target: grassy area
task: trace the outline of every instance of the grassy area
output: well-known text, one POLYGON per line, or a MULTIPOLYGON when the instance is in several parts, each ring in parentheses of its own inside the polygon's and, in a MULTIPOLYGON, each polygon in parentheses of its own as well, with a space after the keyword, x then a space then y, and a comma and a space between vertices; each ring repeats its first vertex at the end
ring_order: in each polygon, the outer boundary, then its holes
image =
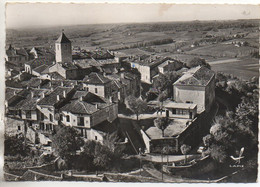
POLYGON ((258 59, 251 58, 247 57, 243 58, 238 58, 238 61, 233 61, 225 63, 218 63, 211 65, 212 69, 213 70, 217 72, 223 72, 227 74, 232 74, 237 77, 240 78, 247 80, 255 76, 256 77, 260 76, 259 75, 259 64, 258 59))

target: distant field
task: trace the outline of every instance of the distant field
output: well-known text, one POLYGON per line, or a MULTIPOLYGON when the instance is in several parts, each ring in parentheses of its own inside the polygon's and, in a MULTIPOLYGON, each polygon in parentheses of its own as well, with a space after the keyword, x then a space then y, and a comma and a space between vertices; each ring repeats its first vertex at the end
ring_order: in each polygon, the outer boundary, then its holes
POLYGON ((255 76, 255 77, 259 77, 259 61, 256 59, 250 59, 244 58, 242 59, 230 59, 215 61, 207 62, 211 65, 212 69, 213 70, 217 72, 221 72, 229 74, 233 74, 233 75, 243 79, 246 80, 247 80, 255 76))

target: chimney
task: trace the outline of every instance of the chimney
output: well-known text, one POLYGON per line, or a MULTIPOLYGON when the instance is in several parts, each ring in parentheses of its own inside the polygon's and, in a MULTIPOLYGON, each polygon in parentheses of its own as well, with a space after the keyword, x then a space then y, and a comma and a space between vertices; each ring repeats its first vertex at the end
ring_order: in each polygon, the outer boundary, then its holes
POLYGON ((110 103, 114 102, 113 101, 112 96, 110 96, 109 99, 110 103))
POLYGON ((96 103, 95 105, 96 109, 98 109, 98 105, 96 103))
POLYGON ((34 96, 34 94, 31 90, 31 98, 35 97, 34 96))
POLYGON ((63 97, 66 98, 67 94, 66 96, 66 92, 67 91, 63 90, 63 97))
POLYGON ((64 85, 63 81, 61 81, 61 87, 65 86, 64 85))
POLYGON ((51 88, 52 86, 52 82, 50 80, 49 85, 51 88))
POLYGON ((80 100, 81 101, 83 101, 83 97, 81 95, 80 100))
POLYGON ((123 71, 121 74, 120 74, 122 79, 124 79, 125 75, 123 71))
POLYGON ((60 101, 60 95, 57 95, 57 101, 60 101))
POLYGON ((43 91, 42 96, 42 98, 45 98, 45 93, 43 91))

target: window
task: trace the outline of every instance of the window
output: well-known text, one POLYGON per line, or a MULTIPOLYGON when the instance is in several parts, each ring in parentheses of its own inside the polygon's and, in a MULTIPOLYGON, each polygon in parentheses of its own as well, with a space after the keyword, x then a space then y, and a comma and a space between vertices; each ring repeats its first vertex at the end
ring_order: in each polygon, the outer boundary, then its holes
POLYGON ((77 125, 80 126, 84 126, 84 117, 78 117, 77 120, 77 125))
POLYGON ((52 123, 53 121, 53 115, 51 114, 49 114, 49 118, 52 123))
POLYGON ((44 123, 40 123, 40 130, 44 130, 44 123))
POLYGON ((46 129, 48 132, 49 128, 49 124, 46 124, 46 129))
POLYGON ((95 136, 95 140, 97 140, 97 136, 95 136))
POLYGON ((67 118, 67 122, 70 122, 70 116, 68 115, 65 117, 67 118))
POLYGON ((19 132, 21 129, 21 127, 19 125, 18 128, 19 132))
POLYGON ((41 113, 41 118, 42 122, 44 119, 44 115, 45 114, 41 113))
POLYGON ((96 87, 95 89, 95 93, 98 93, 98 89, 96 87))
POLYGON ((30 120, 31 116, 31 111, 26 111, 26 118, 29 118, 30 120))

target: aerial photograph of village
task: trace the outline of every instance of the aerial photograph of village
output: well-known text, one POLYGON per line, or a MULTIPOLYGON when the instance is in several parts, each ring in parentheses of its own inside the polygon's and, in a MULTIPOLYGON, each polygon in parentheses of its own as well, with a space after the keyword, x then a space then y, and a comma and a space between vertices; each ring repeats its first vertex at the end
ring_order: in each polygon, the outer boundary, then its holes
POLYGON ((5 90, 4 171, 4 181, 54 181, 172 183, 256 183, 258 173, 258 137, 259 63, 259 30, 260 16, 255 16, 260 7, 245 5, 226 5, 212 6, 201 5, 200 10, 194 5, 126 5, 104 4, 99 5, 87 4, 28 4, 10 4, 6 6, 5 90), (218 14, 214 11, 224 11, 218 14))

